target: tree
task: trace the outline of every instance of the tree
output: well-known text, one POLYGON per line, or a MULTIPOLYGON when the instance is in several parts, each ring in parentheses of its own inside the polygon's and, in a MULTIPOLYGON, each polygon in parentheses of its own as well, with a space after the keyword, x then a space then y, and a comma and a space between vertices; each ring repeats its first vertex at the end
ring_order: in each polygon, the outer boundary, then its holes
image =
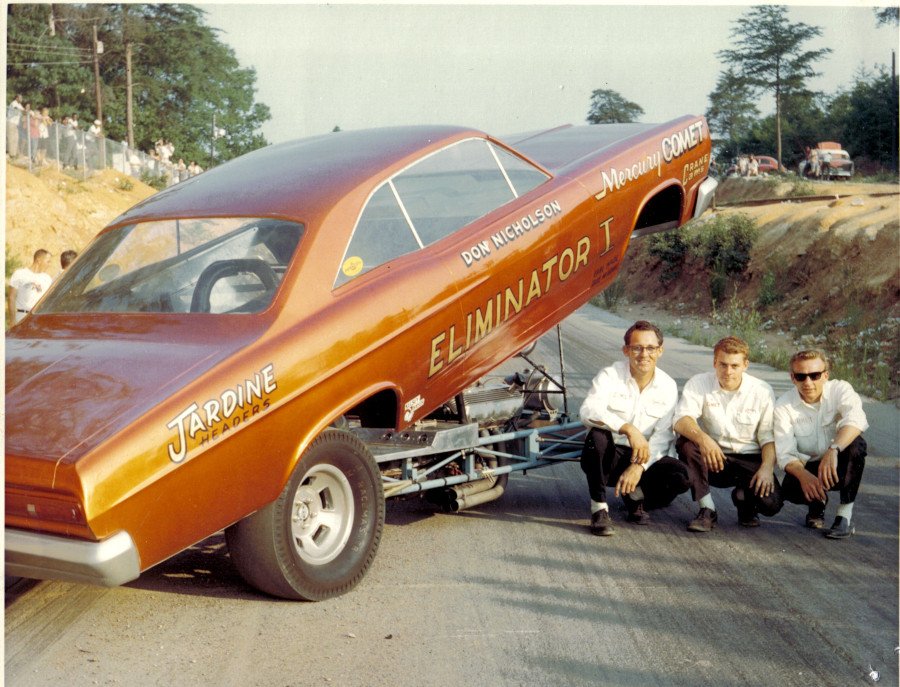
POLYGON ((734 23, 731 36, 735 41, 735 48, 719 51, 718 55, 725 62, 738 68, 741 75, 748 85, 760 91, 773 91, 775 99, 775 111, 777 158, 780 164, 782 160, 782 99, 786 92, 802 92, 807 79, 817 76, 812 66, 815 62, 831 52, 830 48, 804 51, 801 47, 806 41, 821 34, 821 29, 802 23, 791 24, 787 17, 788 7, 767 5, 756 7, 734 23))
POLYGON ((268 106, 255 102, 255 70, 241 68, 231 48, 218 41, 216 30, 203 25, 204 10, 185 4, 9 4, 8 9, 8 49, 7 82, 9 92, 20 93, 37 106, 49 106, 55 119, 77 111, 86 120, 85 112, 94 112, 93 30, 104 45, 104 52, 97 57, 105 135, 118 140, 127 140, 146 152, 160 136, 173 141, 179 158, 207 159, 210 144, 216 145, 216 159, 223 161, 267 144, 258 128, 271 117, 268 106), (211 127, 214 113, 218 125, 229 134, 212 142, 211 127))
POLYGON ((753 89, 730 67, 727 71, 721 72, 714 91, 709 95, 710 105, 706 115, 711 131, 720 135, 725 139, 718 144, 719 155, 727 159, 741 153, 741 143, 748 135, 759 114, 753 98, 753 89))
POLYGON ((586 120, 589 124, 626 123, 634 122, 645 113, 642 107, 624 98, 616 91, 605 89, 599 89, 592 92, 590 109, 586 120))
POLYGON ((897 170, 896 121, 898 95, 896 78, 892 78, 883 64, 878 73, 873 75, 865 71, 858 72, 854 85, 850 91, 840 95, 832 105, 830 114, 838 130, 841 141, 854 157, 862 157, 897 170))
POLYGON ((885 8, 873 8, 877 19, 877 27, 886 24, 892 24, 896 25, 900 24, 900 7, 889 7, 885 8))

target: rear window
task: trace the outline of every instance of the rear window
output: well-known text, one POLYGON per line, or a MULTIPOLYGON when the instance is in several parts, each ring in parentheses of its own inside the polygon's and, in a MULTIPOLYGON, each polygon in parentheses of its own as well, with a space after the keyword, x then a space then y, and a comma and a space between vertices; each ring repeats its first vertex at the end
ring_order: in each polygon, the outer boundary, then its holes
POLYGON ((120 227, 102 235, 60 276, 60 281, 37 306, 35 313, 133 313, 138 312, 243 314, 260 312, 270 304, 305 229, 301 224, 278 220, 254 218, 202 218, 141 223, 120 227))

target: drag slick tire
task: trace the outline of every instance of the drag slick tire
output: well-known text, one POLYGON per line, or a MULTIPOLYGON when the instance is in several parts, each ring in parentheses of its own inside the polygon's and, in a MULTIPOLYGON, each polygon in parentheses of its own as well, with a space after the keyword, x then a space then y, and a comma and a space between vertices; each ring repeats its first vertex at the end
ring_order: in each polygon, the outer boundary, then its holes
POLYGON ((380 473, 375 461, 365 445, 349 432, 328 428, 312 442, 301 457, 277 500, 228 528, 225 533, 229 551, 236 568, 249 584, 266 593, 288 599, 315 601, 337 596, 351 590, 364 576, 375 556, 384 526, 385 504, 380 473))

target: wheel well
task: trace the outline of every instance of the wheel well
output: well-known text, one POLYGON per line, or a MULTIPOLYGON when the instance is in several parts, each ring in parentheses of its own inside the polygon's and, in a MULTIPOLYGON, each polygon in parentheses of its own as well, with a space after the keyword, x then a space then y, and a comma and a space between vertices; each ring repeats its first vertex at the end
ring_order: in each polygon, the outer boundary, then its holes
POLYGON ((683 200, 682 189, 677 185, 671 185, 661 190, 646 203, 641 211, 634 229, 638 230, 656 226, 679 220, 682 208, 683 200))
POLYGON ((353 416, 358 417, 362 427, 397 427, 397 408, 398 400, 394 391, 390 389, 385 389, 365 399, 352 408, 346 411, 345 416, 353 416))

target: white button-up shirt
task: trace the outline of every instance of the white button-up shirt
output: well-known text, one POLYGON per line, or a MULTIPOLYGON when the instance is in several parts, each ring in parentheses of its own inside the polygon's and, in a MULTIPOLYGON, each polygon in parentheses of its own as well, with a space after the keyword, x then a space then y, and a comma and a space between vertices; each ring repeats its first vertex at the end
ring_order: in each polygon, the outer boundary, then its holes
POLYGON ((693 418, 701 429, 715 441, 724 452, 736 454, 761 454, 761 446, 774 441, 773 424, 774 392, 769 384, 748 374, 743 374, 740 387, 734 391, 726 391, 721 388, 715 372, 697 374, 687 382, 674 414, 675 424, 683 417, 693 418))
POLYGON ((783 469, 794 460, 798 460, 805 465, 808 460, 820 458, 834 440, 839 430, 845 426, 852 426, 863 432, 869 427, 859 396, 847 381, 829 380, 824 383, 822 396, 816 404, 805 403, 796 387, 788 391, 777 400, 774 412, 774 424, 777 464, 783 469))
POLYGON ((587 426, 610 430, 616 444, 630 446, 628 438, 617 431, 626 423, 634 425, 643 435, 650 445, 650 458, 643 467, 647 468, 664 456, 672 455, 671 445, 675 438, 672 429, 672 417, 678 397, 677 385, 669 375, 657 368, 650 383, 641 391, 631 374, 628 361, 617 361, 597 374, 579 413, 581 421, 587 426))

